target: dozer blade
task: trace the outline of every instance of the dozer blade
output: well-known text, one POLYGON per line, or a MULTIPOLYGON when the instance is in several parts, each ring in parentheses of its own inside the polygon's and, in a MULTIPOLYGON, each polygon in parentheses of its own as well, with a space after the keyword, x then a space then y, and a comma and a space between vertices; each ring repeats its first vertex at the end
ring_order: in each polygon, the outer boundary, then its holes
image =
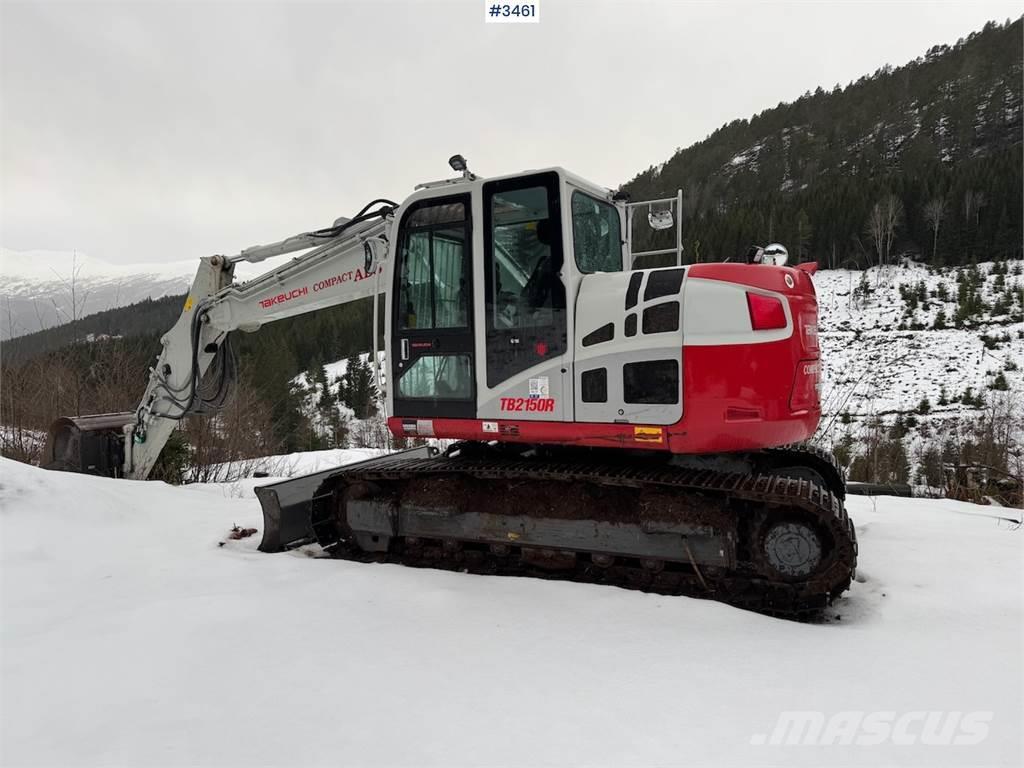
POLYGON ((58 418, 50 427, 42 464, 43 468, 112 477, 122 477, 124 458, 124 437, 123 427, 136 418, 133 412, 117 413, 58 418))
MULTIPOLYGON (((326 479, 338 472, 340 468, 336 467, 254 488, 260 502, 264 517, 263 534, 259 550, 265 552, 276 552, 301 546, 315 541, 311 518, 311 505, 314 494, 326 479)), ((347 468, 370 467, 384 460, 388 461, 418 459, 424 459, 436 455, 437 449, 427 446, 421 446, 385 456, 374 458, 348 465, 347 468)))

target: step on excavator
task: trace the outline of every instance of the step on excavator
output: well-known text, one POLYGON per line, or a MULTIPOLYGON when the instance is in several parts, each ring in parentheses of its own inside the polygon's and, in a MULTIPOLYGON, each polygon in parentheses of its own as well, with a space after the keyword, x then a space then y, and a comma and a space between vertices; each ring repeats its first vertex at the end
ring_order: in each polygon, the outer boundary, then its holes
POLYGON ((383 351, 372 355, 393 436, 453 440, 444 451, 424 446, 256 489, 265 514, 261 550, 273 552, 315 543, 334 557, 494 574, 533 575, 711 598, 772 615, 798 618, 817 613, 851 585, 858 551, 853 524, 846 514, 844 478, 829 455, 809 445, 820 418, 820 367, 813 263, 789 267, 783 246, 754 247, 742 260, 684 265, 676 198, 635 203, 559 168, 480 179, 458 154, 449 161, 456 177, 421 185, 401 204, 380 198, 331 226, 236 254, 203 258, 178 321, 165 335, 142 400, 134 412, 59 419, 50 431, 46 460, 50 468, 145 480, 179 419, 223 406, 235 375, 231 333, 364 298, 374 301, 374 347, 383 330, 383 351), (645 208, 650 228, 676 230, 676 248, 633 252, 633 215, 645 208), (234 282, 234 265, 292 253, 301 254, 249 282, 234 282), (634 258, 674 254, 674 265, 634 269, 634 258))

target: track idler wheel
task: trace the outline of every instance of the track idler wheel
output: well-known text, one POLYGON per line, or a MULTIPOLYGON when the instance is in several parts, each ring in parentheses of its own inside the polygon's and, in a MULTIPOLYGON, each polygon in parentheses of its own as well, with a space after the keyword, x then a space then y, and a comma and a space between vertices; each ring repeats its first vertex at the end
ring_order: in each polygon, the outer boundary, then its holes
POLYGON ((766 561, 778 573, 792 577, 807 577, 815 571, 822 559, 822 542, 813 529, 804 523, 796 522, 782 522, 770 526, 764 536, 762 544, 766 561))
POLYGON ((831 547, 831 541, 826 532, 813 522, 796 517, 772 517, 762 516, 752 542, 752 557, 759 571, 766 577, 792 582, 810 579, 828 563, 831 547))

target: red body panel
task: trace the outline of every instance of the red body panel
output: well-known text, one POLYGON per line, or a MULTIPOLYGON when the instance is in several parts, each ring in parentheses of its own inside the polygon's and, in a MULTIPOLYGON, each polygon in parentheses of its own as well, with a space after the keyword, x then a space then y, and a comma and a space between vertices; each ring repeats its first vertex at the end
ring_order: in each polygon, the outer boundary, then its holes
POLYGON ((772 267, 734 263, 708 263, 691 265, 688 269, 687 277, 719 280, 788 294, 792 296, 796 293, 814 295, 813 283, 807 271, 786 267, 772 267), (790 287, 785 283, 787 273, 794 281, 794 287, 790 287))
POLYGON ((817 309, 812 280, 805 270, 741 264, 702 264, 689 267, 689 277, 718 280, 776 292, 787 296, 794 331, 788 338, 770 342, 683 347, 683 417, 672 425, 608 424, 502 419, 442 419, 420 420, 398 417, 388 418, 389 429, 397 436, 416 436, 658 450, 689 454, 753 450, 808 439, 814 432, 820 419, 817 309), (794 286, 786 284, 788 274, 794 286))

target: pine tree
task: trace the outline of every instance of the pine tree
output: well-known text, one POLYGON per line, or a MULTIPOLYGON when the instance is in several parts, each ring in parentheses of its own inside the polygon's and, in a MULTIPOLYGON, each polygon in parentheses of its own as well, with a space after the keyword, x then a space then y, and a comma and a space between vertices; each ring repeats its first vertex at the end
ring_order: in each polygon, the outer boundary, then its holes
POLYGON ((967 387, 961 399, 962 404, 971 407, 979 407, 984 404, 981 398, 982 397, 974 395, 972 387, 967 387))
POLYGON ((338 396, 342 403, 352 409, 356 418, 361 419, 369 418, 377 412, 377 403, 378 393, 374 379, 373 370, 368 361, 363 361, 358 353, 354 353, 347 360, 345 373, 341 379, 338 396))
POLYGON ((1002 391, 1009 391, 1009 386, 1004 374, 1000 371, 989 386, 991 390, 1002 391))

